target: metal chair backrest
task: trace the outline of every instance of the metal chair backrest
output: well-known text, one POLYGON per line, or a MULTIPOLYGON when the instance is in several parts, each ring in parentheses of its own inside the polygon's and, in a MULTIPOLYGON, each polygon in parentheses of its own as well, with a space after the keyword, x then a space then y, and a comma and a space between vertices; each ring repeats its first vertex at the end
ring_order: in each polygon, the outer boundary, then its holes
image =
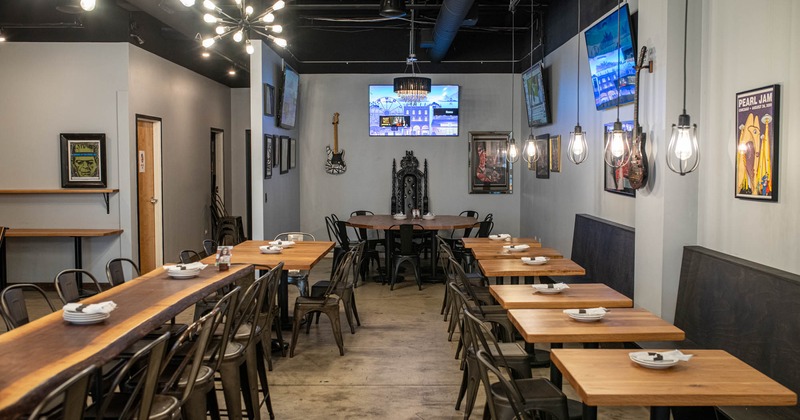
POLYGON ((350 240, 347 232, 348 224, 344 221, 338 220, 334 222, 335 226, 335 232, 337 236, 340 245, 342 249, 346 251, 350 249, 350 240))
MULTIPOLYGON (((365 228, 357 228, 356 233, 359 241, 364 241, 368 239, 368 230, 365 228)), ((365 210, 356 210, 351 213, 351 217, 355 216, 359 216, 374 215, 373 211, 365 210)))
MULTIPOLYGON (((169 394, 180 392, 180 404, 183 405, 192 392, 203 363, 204 356, 208 349, 215 319, 222 316, 218 308, 211 311, 190 325, 175 342, 165 360, 174 360, 180 351, 183 356, 178 365, 161 389, 160 393, 169 394), (178 385, 179 381, 183 383, 185 379, 186 385, 180 390, 178 385)), ((164 363, 161 370, 163 375, 164 369, 168 364, 164 363)))
POLYGON ((494 401, 491 390, 491 381, 489 377, 490 372, 499 379, 502 388, 505 392, 508 400, 515 414, 515 418, 528 419, 533 418, 523 411, 524 399, 515 382, 501 372, 493 356, 485 350, 479 349, 476 355, 478 362, 481 379, 484 384, 487 394, 487 403, 490 412, 491 418, 498 418, 494 401))
POLYGON ((266 280, 266 291, 264 303, 261 306, 262 315, 264 316, 260 324, 262 327, 268 329, 263 332, 265 335, 270 327, 271 327, 275 310, 278 306, 277 296, 280 285, 281 271, 282 273, 284 263, 281 262, 271 269, 266 280))
POLYGON ((325 220, 327 233, 328 235, 329 241, 335 241, 341 246, 336 230, 335 224, 333 220, 329 215, 324 217, 325 220))
MULTIPOLYGON (((469 217, 474 219, 477 221, 479 217, 479 213, 477 211, 469 210, 465 210, 467 211, 463 211, 458 215, 460 216, 469 217)), ((462 237, 469 237, 472 231, 473 227, 469 227, 464 229, 462 237)))
POLYGON ((487 238, 493 229, 494 224, 492 220, 485 220, 480 222, 475 225, 478 227, 478 230, 475 237, 480 238, 487 238))
POLYGON ((336 293, 340 284, 346 284, 348 280, 348 276, 350 276, 352 271, 351 269, 353 265, 358 247, 354 247, 349 250, 340 258, 326 290, 323 296, 326 300, 331 295, 336 293))
POLYGON ((292 241, 298 242, 301 241, 314 241, 316 240, 313 234, 308 233, 304 232, 285 232, 277 235, 273 240, 292 241))
POLYGON ((64 304, 76 302, 82 298, 81 291, 79 287, 76 274, 81 274, 84 284, 87 277, 99 294, 103 291, 98 281, 89 271, 81 269, 66 269, 57 274, 54 280, 54 284, 59 297, 64 304))
POLYGON ((366 241, 359 241, 356 245, 352 247, 351 252, 353 252, 353 257, 351 263, 352 273, 346 278, 344 282, 340 284, 341 288, 354 288, 356 280, 357 281, 363 258, 364 254, 364 249, 366 245, 366 241))
POLYGON ((26 291, 38 293, 45 301, 52 312, 56 310, 54 306, 45 293, 41 288, 33 284, 17 284, 6 287, 0 295, 0 303, 2 310, 2 314, 9 330, 22 326, 30 322, 30 316, 28 311, 24 293, 26 291))
POLYGON ((218 311, 220 315, 214 318, 211 325, 211 330, 220 333, 216 351, 209 355, 206 362, 209 367, 215 371, 218 371, 223 360, 228 343, 231 337, 232 325, 232 320, 235 318, 239 300, 239 295, 241 291, 241 286, 237 286, 219 299, 212 310, 218 311))
POLYGON ((465 306, 473 312, 480 313, 483 317, 485 314, 481 307, 474 291, 471 283, 467 277, 463 268, 455 259, 451 258, 450 261, 450 267, 454 272, 456 276, 456 283, 460 286, 460 290, 463 290, 468 299, 465 303, 465 306))
POLYGON ((424 231, 424 227, 418 224, 402 224, 398 225, 394 225, 390 226, 390 230, 399 230, 400 246, 399 255, 412 255, 416 254, 413 239, 414 241, 414 234, 415 230, 424 231))
POLYGON ((5 238, 6 231, 8 228, 4 226, 0 226, 0 245, 1 247, 3 243, 5 238))
POLYGON ((127 265, 133 275, 131 278, 139 277, 140 273, 138 266, 133 260, 126 258, 114 258, 108 262, 105 269, 107 278, 109 283, 112 287, 118 286, 126 281, 125 270, 125 265, 127 265))
POLYGON ((57 400, 63 400, 60 415, 56 416, 63 420, 82 420, 84 417, 86 398, 90 381, 96 368, 95 366, 90 366, 75 375, 60 385, 41 400, 28 417, 30 419, 40 419, 43 415, 42 411, 51 407, 57 400))
POLYGON ((202 259, 199 253, 195 251, 190 249, 186 249, 181 251, 179 255, 179 259, 181 263, 186 264, 199 261, 202 259))
POLYGON ((214 255, 216 254, 217 246, 217 242, 211 239, 205 239, 203 242, 203 251, 205 254, 205 256, 214 255))
POLYGON ((249 326, 249 333, 246 340, 239 340, 240 343, 244 345, 244 348, 248 348, 256 337, 258 323, 262 312, 260 309, 264 301, 267 289, 266 284, 271 272, 268 272, 254 281, 243 294, 238 307, 236 316, 233 321, 231 337, 235 337, 239 331, 245 326, 249 326))

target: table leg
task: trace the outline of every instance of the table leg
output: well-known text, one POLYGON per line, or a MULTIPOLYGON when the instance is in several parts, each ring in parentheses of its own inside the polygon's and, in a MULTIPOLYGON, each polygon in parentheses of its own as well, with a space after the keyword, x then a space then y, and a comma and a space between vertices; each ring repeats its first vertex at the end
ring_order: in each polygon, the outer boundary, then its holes
POLYGON ((525 284, 534 284, 537 282, 538 276, 525 276, 524 279, 525 284))
POLYGON ((292 330, 292 321, 289 317, 288 310, 288 271, 282 269, 278 292, 278 303, 280 308, 281 326, 284 330, 292 330))
POLYGON ((517 276, 511 276, 510 278, 511 284, 517 285, 518 283, 519 285, 519 277, 517 276))
MULTIPOLYGON (((557 367, 555 363, 551 363, 550 368, 550 380, 558 389, 562 389, 562 384, 563 382, 561 373, 557 367)), ((558 348, 563 348, 563 343, 551 343, 551 349, 558 348)), ((596 413, 595 416, 596 419, 596 413)), ((586 419, 586 417, 583 418, 586 419)))
POLYGON ((670 420, 670 408, 661 406, 652 406, 650 412, 650 420, 670 420))
POLYGON ((599 343, 583 343, 584 349, 598 349, 600 348, 599 343))
POLYGON ((584 403, 583 406, 582 415, 582 419, 585 420, 596 420, 597 418, 597 407, 595 406, 589 406, 584 403))
POLYGON ((431 280, 434 281, 436 280, 436 271, 438 263, 438 250, 436 244, 436 235, 437 231, 432 229, 430 235, 431 257, 431 280))
POLYGON ((503 285, 504 283, 504 277, 503 277, 497 276, 499 277, 495 277, 495 284, 499 285, 503 285))
MULTIPOLYGON (((82 238, 78 236, 74 237, 74 265, 76 269, 82 269, 82 238)), ((82 277, 81 273, 75 273, 75 279, 77 283, 79 290, 82 290, 82 277)))

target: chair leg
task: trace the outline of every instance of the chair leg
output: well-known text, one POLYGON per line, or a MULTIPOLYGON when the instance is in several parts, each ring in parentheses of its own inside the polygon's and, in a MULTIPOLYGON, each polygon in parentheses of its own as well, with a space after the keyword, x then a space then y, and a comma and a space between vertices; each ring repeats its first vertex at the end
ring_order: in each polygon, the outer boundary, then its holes
MULTIPOLYGON (((355 334, 355 328, 352 310, 352 306, 349 300, 342 299, 344 306, 344 308, 346 319, 350 328, 351 334, 355 334)), ((352 297, 352 292, 351 295, 352 297)))
POLYGON ((257 368, 257 360, 255 348, 251 342, 251 346, 245 350, 245 362, 239 366, 240 374, 240 386, 246 410, 248 414, 248 418, 252 420, 260 420, 260 414, 257 389, 258 385, 257 368))
POLYGON ((332 308, 326 311, 326 314, 329 318, 331 322, 333 332, 338 348, 339 346, 340 356, 344 355, 343 339, 341 329, 341 325, 339 317, 339 308, 337 304, 334 311, 332 308))
POLYGON ((220 376, 222 380, 222 385, 226 408, 230 419, 237 420, 242 420, 241 412, 242 413, 241 401, 242 397, 240 385, 240 372, 239 367, 232 363, 223 362, 220 367, 220 376))
POLYGON ((356 326, 361 326, 360 318, 359 318, 355 297, 355 293, 352 293, 350 300, 352 308, 352 311, 356 321, 356 326))
MULTIPOLYGON (((268 412, 271 420, 275 418, 271 402, 271 398, 269 390, 266 367, 264 363, 264 353, 271 350, 271 345, 265 348, 263 340, 262 340, 257 343, 256 351, 257 360, 258 378, 261 385, 261 389, 264 396, 268 412)), ((260 403, 258 405, 260 408, 260 403)))
POLYGON ((421 263, 419 261, 415 261, 412 263, 414 266, 415 277, 418 287, 418 288, 421 292, 422 288, 422 284, 420 272, 419 267, 421 263))
POLYGON ((394 284, 395 286, 397 276, 399 272, 401 261, 398 261, 393 263, 394 267, 392 275, 390 281, 390 290, 393 290, 394 284))
POLYGON ((206 403, 210 416, 214 420, 221 420, 221 416, 219 406, 215 389, 212 387, 209 391, 206 396, 206 403))
POLYGON ((290 345, 289 354, 289 358, 293 357, 298 338, 299 332, 301 315, 300 314, 300 310, 296 307, 294 311, 293 327, 292 332, 292 339, 290 345))
POLYGON ((455 410, 459 410, 467 389, 467 383, 469 379, 468 369, 465 368, 463 371, 462 380, 458 394, 456 403, 455 410))
POLYGON ((475 402, 480 381, 478 374, 478 368, 477 364, 478 362, 474 355, 467 355, 468 362, 465 370, 468 374, 466 402, 464 412, 464 419, 469 419, 474 408, 475 402))

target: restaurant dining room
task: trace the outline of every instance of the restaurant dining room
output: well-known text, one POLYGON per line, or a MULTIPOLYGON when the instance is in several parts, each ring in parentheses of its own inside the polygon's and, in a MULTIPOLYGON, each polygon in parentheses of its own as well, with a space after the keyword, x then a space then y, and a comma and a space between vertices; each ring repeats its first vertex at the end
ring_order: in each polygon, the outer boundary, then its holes
POLYGON ((789 135, 800 130, 800 120, 790 119, 800 105, 800 2, 784 0, 3 0, 0 8, 0 419, 384 419, 735 420, 800 419, 800 258, 800 167, 786 162, 799 147, 789 135))

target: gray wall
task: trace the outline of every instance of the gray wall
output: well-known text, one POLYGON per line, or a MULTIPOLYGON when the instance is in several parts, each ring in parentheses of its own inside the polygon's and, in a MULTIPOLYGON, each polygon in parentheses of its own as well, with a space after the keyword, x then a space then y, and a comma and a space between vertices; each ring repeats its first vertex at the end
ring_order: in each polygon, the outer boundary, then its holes
POLYGON ((245 183, 246 172, 245 161, 245 130, 250 128, 250 88, 242 88, 240 89, 231 89, 231 124, 232 134, 228 137, 232 139, 231 146, 231 172, 232 198, 229 210, 232 215, 238 215, 242 216, 243 223, 247 226, 246 192, 245 183))
MULTIPOLYGON (((342 74, 314 74, 301 76, 300 111, 300 153, 301 227, 319 237, 327 237, 323 218, 333 212, 345 220, 353 210, 364 209, 380 214, 388 214, 390 209, 392 159, 400 160, 407 150, 413 150, 421 165, 426 158, 429 165, 430 209, 436 214, 457 214, 463 210, 472 209, 484 214, 494 213, 495 232, 519 233, 519 175, 521 164, 514 167, 514 194, 506 195, 468 194, 468 140, 470 131, 509 131, 511 102, 510 98, 511 76, 491 74, 442 74, 430 75, 434 84, 460 84, 460 133, 459 137, 433 138, 384 138, 368 136, 369 111, 368 88, 369 84, 390 84, 396 75, 342 74), (326 146, 333 144, 332 119, 334 111, 339 113, 339 148, 345 150, 346 174, 330 175, 325 172, 326 146)), ((515 122, 519 122, 521 107, 516 108, 515 122)), ((517 75, 516 88, 521 86, 517 75)))

